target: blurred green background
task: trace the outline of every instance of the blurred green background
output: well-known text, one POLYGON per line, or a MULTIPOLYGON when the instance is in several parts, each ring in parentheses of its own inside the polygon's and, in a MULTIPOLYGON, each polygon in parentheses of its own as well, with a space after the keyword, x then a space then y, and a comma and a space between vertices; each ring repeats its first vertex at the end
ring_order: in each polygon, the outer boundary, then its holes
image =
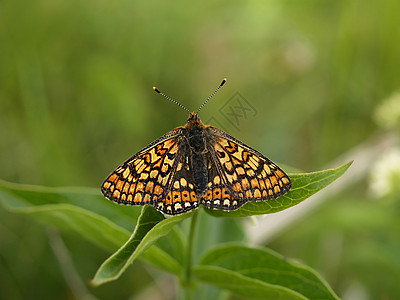
MULTIPOLYGON (((323 169, 344 154, 355 161, 374 146, 387 145, 363 162, 364 168, 355 181, 304 218, 298 220, 271 240, 268 246, 282 254, 298 259, 318 270, 343 299, 400 299, 400 227, 399 214, 400 148, 395 136, 399 134, 400 104, 399 88, 400 52, 399 1, 225 1, 188 2, 184 1, 21 1, 5 0, 0 5, 0 178, 11 182, 56 186, 84 186, 99 187, 105 176, 122 162, 149 143, 173 128, 186 122, 188 113, 152 91, 152 85, 192 110, 196 110, 226 76, 229 82, 203 109, 200 116, 276 161, 306 171, 323 169), (240 119, 238 128, 231 123, 235 118, 225 115, 223 108, 234 107, 232 100, 238 92, 254 110, 240 119)), ((0 299, 76 299, 69 283, 65 280, 48 238, 52 231, 23 216, 11 214, 0 206, 0 299)), ((164 279, 164 275, 137 263, 121 280, 96 289, 87 286, 88 293, 100 299, 141 299, 147 286, 164 279)), ((77 271, 84 281, 92 277, 98 266, 109 254, 74 236, 62 235, 77 271)))

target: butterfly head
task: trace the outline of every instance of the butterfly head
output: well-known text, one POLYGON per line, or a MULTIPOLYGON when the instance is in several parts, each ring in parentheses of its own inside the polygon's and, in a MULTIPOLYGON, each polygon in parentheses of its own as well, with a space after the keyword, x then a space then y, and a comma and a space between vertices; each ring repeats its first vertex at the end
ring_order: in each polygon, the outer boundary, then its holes
POLYGON ((189 115, 187 122, 187 123, 194 122, 201 122, 201 121, 197 113, 198 112, 190 112, 189 115))

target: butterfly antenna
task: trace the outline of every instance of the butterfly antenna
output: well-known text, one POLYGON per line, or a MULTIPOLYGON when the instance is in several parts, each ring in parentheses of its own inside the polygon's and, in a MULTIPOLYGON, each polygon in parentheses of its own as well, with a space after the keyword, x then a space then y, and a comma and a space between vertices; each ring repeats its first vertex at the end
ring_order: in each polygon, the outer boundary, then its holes
POLYGON ((224 78, 218 87, 205 101, 200 107, 197 112, 198 115, 199 112, 205 105, 218 91, 225 83, 227 80, 228 79, 224 78))
POLYGON ((172 102, 176 104, 190 113, 190 110, 188 109, 184 106, 178 102, 169 97, 163 93, 155 87, 153 87, 154 92, 155 91, 159 94, 160 94, 172 102))

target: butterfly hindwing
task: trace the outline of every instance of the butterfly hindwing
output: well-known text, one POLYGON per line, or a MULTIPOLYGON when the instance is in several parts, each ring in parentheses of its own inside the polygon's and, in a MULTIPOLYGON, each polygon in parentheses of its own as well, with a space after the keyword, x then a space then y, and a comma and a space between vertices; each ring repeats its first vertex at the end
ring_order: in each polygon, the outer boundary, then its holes
POLYGON ((164 213, 172 215, 179 214, 193 209, 198 207, 198 201, 196 196, 192 170, 189 161, 189 149, 186 142, 182 141, 180 149, 180 155, 178 164, 174 170, 168 191, 153 205, 164 213))
POLYGON ((289 177, 274 163, 260 153, 244 144, 222 131, 212 126, 207 126, 209 139, 208 140, 209 150, 223 180, 229 193, 237 200, 254 201, 273 199, 285 194, 291 188, 291 183, 289 177))
POLYGON ((171 174, 173 174, 178 165, 179 147, 182 140, 181 133, 181 129, 177 128, 161 137, 129 159, 108 176, 102 185, 102 191, 105 196, 114 202, 133 205, 138 205, 153 204, 169 192, 169 188, 172 178, 171 174))
POLYGON ((218 172, 217 167, 211 156, 210 156, 208 160, 208 181, 206 195, 201 200, 201 204, 207 207, 215 209, 232 210, 236 209, 243 205, 246 201, 240 199, 236 199, 230 194, 228 189, 225 183, 225 178, 218 172))

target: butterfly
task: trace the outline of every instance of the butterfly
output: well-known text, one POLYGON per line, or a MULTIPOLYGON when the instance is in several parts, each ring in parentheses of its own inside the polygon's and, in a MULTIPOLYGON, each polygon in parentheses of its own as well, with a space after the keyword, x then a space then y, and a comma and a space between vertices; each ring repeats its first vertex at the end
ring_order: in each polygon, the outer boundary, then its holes
POLYGON ((246 145, 218 128, 203 123, 198 116, 198 112, 208 101, 226 83, 225 78, 211 96, 202 104, 197 112, 192 112, 182 105, 164 94, 154 87, 155 91, 188 111, 189 115, 186 125, 178 127, 167 133, 131 157, 110 174, 103 183, 101 189, 105 197, 120 204, 137 205, 151 205, 164 214, 173 215, 184 213, 196 208, 200 205, 213 209, 236 210, 248 201, 259 201, 272 199, 282 196, 291 189, 291 180, 285 172, 274 163, 259 152, 246 145))

